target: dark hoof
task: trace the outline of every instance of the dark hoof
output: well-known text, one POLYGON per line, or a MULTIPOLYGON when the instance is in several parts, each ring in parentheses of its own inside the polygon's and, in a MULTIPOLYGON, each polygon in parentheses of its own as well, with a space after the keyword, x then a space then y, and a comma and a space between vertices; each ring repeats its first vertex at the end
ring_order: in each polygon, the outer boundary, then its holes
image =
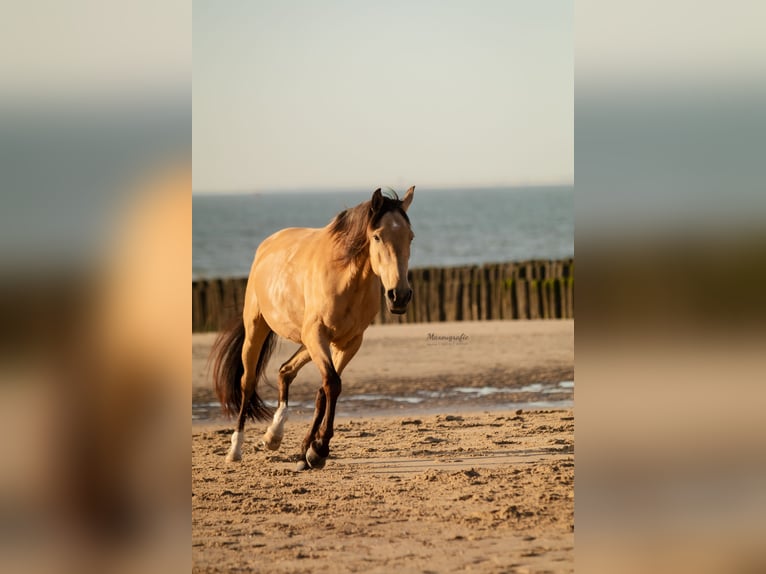
POLYGON ((326 457, 321 457, 314 449, 312 444, 309 448, 306 454, 306 460, 309 466, 313 469, 321 469, 325 467, 326 457))
POLYGON ((297 463, 296 470, 298 472, 307 471, 305 470, 310 470, 310 468, 308 464, 305 460, 302 460, 297 463))

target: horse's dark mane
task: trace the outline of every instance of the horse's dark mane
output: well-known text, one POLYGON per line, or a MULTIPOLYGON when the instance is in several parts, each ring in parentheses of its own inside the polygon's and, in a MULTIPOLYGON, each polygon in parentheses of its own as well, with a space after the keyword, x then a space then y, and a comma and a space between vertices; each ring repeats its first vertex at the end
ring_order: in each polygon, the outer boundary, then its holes
POLYGON ((366 230, 377 225, 380 220, 386 213, 398 211, 409 225, 410 221, 406 213, 401 207, 403 202, 399 199, 395 192, 391 191, 393 197, 383 196, 380 208, 374 212, 372 208, 372 201, 368 200, 352 208, 345 209, 336 216, 330 225, 330 232, 339 249, 339 260, 346 265, 352 263, 364 253, 369 243, 366 230))

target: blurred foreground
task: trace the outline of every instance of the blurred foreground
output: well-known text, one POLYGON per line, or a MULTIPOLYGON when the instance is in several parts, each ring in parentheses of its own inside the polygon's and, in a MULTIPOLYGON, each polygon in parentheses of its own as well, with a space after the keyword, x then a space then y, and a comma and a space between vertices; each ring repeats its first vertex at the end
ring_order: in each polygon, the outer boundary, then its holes
POLYGON ((0 473, 0 572, 188 572, 189 516, 189 306, 191 199, 190 7, 140 2, 120 5, 76 2, 28 2, 6 9, 0 28, 4 55, 0 61, 0 171, 2 182, 0 221, 0 444, 4 453, 0 473))
POLYGON ((165 173, 147 174, 144 185, 126 200, 108 236, 99 239, 109 244, 107 258, 76 272, 63 273, 42 268, 28 274, 3 270, 2 322, 0 436, 6 456, 0 475, 0 498, 4 519, 0 568, 4 571, 23 571, 22 565, 44 570, 90 572, 113 570, 143 572, 175 564, 189 545, 188 490, 178 486, 189 483, 188 434, 191 372, 188 348, 190 330, 188 274, 190 260, 189 227, 191 212, 189 168, 180 166, 165 173))
POLYGON ((763 4, 751 2, 648 2, 636 3, 583 2, 577 4, 577 86, 575 98, 576 235, 578 299, 575 338, 577 390, 576 477, 576 567, 579 572, 753 573, 766 571, 766 419, 763 415, 766 402, 766 298, 766 243, 763 151, 766 147, 766 42, 759 25, 765 15, 763 4))

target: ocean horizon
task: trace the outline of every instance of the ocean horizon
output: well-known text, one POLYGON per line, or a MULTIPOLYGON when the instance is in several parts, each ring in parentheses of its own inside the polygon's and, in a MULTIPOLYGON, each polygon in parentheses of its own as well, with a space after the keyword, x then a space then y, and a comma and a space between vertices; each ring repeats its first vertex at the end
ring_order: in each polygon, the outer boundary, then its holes
MULTIPOLYGON (((416 236, 412 246, 410 267, 450 266, 536 259, 560 259, 574 256, 574 188, 570 186, 456 188, 444 189, 416 188, 414 201, 408 213, 416 236)), ((266 237, 285 227, 323 227, 339 212, 369 199, 373 191, 333 190, 318 190, 206 193, 193 193, 193 279, 247 276, 257 247, 266 237)), ((406 189, 397 190, 401 198, 406 189)))

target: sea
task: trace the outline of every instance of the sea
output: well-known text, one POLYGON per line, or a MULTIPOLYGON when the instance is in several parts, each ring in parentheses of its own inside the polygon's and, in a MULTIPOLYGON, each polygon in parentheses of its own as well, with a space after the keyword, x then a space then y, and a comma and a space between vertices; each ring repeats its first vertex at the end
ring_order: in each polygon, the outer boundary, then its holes
MULTIPOLYGON (((437 266, 452 266, 525 260, 566 258, 574 256, 574 191, 572 186, 536 187, 441 189, 416 188, 414 200, 408 212, 415 235, 411 251, 410 268, 437 266)), ((266 237, 285 227, 323 227, 340 211, 370 199, 371 191, 307 191, 260 193, 206 193, 193 195, 193 279, 247 276, 257 247, 266 237)))

